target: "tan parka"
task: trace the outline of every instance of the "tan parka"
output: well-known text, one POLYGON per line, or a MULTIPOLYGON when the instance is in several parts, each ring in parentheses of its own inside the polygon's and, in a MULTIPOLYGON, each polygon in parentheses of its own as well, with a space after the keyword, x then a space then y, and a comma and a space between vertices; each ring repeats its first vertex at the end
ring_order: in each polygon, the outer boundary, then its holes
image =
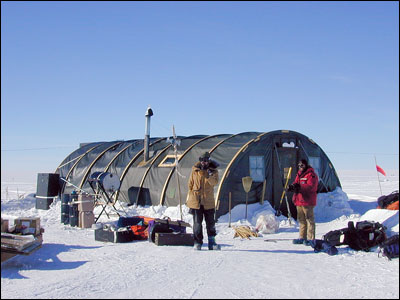
POLYGON ((218 164, 210 160, 209 170, 201 170, 201 163, 196 163, 192 168, 192 170, 188 184, 188 195, 186 204, 189 208, 196 209, 200 209, 200 205, 203 205, 206 210, 215 208, 214 187, 218 182, 219 178, 218 172, 217 168, 218 164), (210 170, 211 175, 208 174, 210 170))

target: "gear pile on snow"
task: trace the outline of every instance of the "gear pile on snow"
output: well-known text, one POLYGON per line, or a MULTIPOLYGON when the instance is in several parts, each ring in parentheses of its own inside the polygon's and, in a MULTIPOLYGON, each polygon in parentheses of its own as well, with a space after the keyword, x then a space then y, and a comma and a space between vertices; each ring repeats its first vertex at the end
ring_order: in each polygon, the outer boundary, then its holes
POLYGON ((368 252, 372 248, 384 242, 387 238, 385 233, 386 227, 378 222, 370 221, 363 221, 357 222, 355 226, 353 221, 350 221, 347 228, 344 228, 337 230, 330 231, 323 236, 323 240, 327 242, 332 246, 348 245, 351 248, 355 250, 360 250, 368 252))

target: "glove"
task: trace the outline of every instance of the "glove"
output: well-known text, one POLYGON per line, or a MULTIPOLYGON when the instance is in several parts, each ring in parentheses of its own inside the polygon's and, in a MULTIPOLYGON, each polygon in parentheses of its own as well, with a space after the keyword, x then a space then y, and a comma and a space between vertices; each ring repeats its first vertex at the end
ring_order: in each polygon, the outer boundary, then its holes
POLYGON ((288 191, 291 192, 299 193, 300 189, 300 184, 298 183, 293 183, 295 184, 290 184, 288 187, 288 191))
POLYGON ((214 174, 213 170, 209 169, 206 171, 208 171, 208 175, 211 176, 212 176, 213 172, 214 174))

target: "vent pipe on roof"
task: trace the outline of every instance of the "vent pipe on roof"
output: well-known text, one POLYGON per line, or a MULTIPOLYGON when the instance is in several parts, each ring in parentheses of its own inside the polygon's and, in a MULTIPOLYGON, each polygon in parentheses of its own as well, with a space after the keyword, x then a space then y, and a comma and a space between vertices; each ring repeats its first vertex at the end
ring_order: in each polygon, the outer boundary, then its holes
POLYGON ((150 131, 150 119, 152 115, 153 117, 153 112, 149 105, 149 107, 147 109, 145 116, 146 120, 145 125, 145 130, 144 149, 144 160, 145 162, 149 160, 149 149, 150 131))

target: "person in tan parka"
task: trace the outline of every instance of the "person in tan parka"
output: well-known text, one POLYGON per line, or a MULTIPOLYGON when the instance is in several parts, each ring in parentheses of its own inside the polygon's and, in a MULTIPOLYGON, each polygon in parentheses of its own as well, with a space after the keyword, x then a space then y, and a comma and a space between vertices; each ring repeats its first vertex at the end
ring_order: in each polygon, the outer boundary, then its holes
POLYGON ((218 183, 219 177, 217 167, 218 167, 218 163, 210 159, 210 154, 206 151, 199 159, 199 161, 192 168, 192 170, 188 184, 188 196, 186 204, 189 208, 189 212, 193 215, 193 233, 195 242, 194 247, 195 250, 201 250, 203 242, 203 230, 202 223, 204 217, 206 224, 209 250, 220 250, 220 246, 216 244, 215 239, 216 234, 214 213, 215 211, 214 186, 218 183))

